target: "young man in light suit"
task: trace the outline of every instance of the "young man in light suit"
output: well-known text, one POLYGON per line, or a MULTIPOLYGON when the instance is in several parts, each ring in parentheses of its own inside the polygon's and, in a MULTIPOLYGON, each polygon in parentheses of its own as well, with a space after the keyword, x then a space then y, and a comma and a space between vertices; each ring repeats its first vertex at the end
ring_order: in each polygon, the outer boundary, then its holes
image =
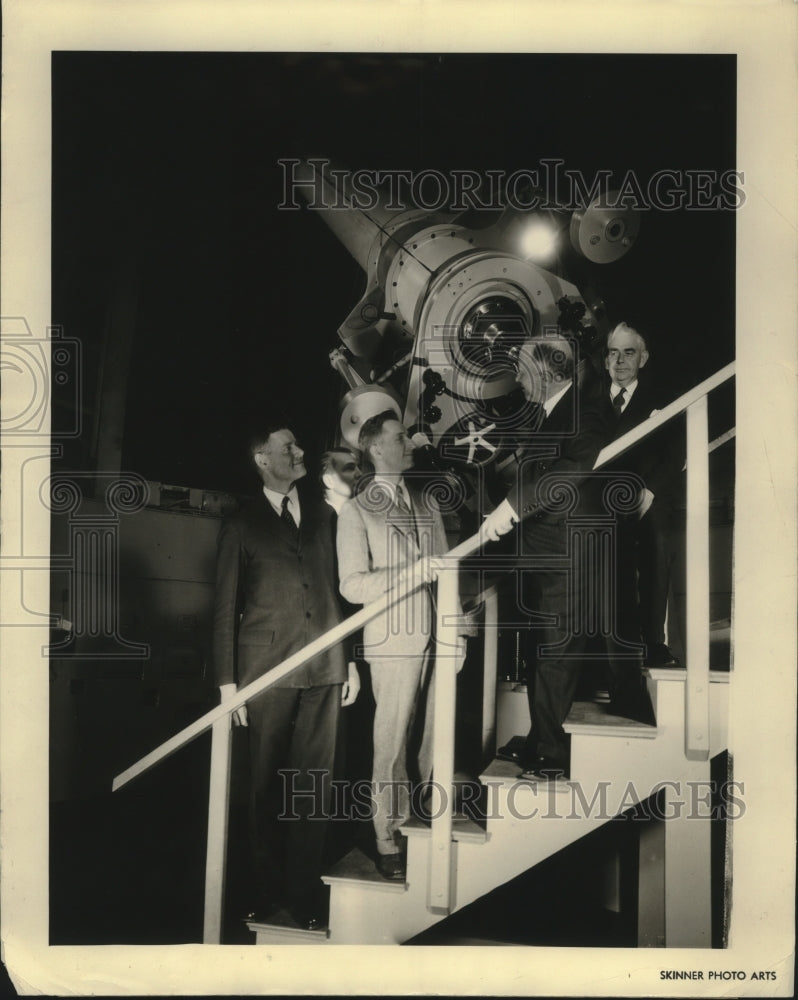
MULTIPOLYGON (((387 879, 402 880, 406 874, 399 827, 409 815, 409 791, 411 783, 428 781, 431 775, 432 735, 431 635, 434 616, 430 589, 426 582, 412 596, 366 624, 364 631, 364 658, 369 661, 376 707, 374 723, 373 816, 377 850, 376 869, 387 879)), ((414 446, 405 429, 390 410, 366 420, 359 435, 360 448, 374 466, 375 476, 339 512, 337 543, 341 595, 350 603, 367 605, 411 577, 411 569, 422 556, 442 556, 448 549, 441 513, 432 497, 416 488, 407 473, 413 464, 414 446)), ((429 579, 430 563, 423 571, 425 581, 429 579)))

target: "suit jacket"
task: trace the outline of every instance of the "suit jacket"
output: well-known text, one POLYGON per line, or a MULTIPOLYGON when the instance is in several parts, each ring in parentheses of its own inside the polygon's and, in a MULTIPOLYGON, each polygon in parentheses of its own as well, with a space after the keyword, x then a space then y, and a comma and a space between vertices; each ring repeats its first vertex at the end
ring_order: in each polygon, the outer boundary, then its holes
MULTIPOLYGON (((429 494, 423 494, 405 479, 415 522, 417 541, 409 518, 397 507, 386 489, 376 482, 371 482, 343 506, 338 519, 337 545, 341 595, 350 603, 368 605, 390 589, 401 569, 416 562, 421 555, 442 555, 449 551, 442 518, 437 504, 429 494)), ((365 625, 364 632, 365 657, 414 655, 422 653, 428 645, 434 617, 429 587, 422 587, 409 598, 365 625)))
MULTIPOLYGON (((217 684, 237 682, 241 687, 262 675, 341 621, 335 586, 334 555, 328 505, 300 494, 301 518, 298 547, 284 523, 263 495, 224 522, 219 532, 213 638, 213 661, 217 684)), ((346 675, 344 654, 340 643, 278 683, 279 687, 303 687, 344 682, 346 675)))
MULTIPOLYGON (((620 456, 610 464, 609 468, 633 472, 641 477, 658 502, 672 503, 678 494, 681 484, 681 469, 683 464, 684 452, 676 426, 679 418, 674 418, 657 431, 620 456)), ((634 393, 624 411, 617 417, 613 414, 614 431, 611 440, 615 440, 647 419, 654 409, 662 409, 668 401, 663 399, 657 388, 641 375, 634 393)), ((606 378, 602 389, 607 403, 612 408, 610 397, 610 379, 606 378)))
POLYGON ((616 419, 611 407, 603 404, 595 391, 587 389, 578 391, 573 384, 541 424, 520 461, 517 480, 508 493, 508 500, 522 521, 522 537, 534 546, 534 536, 540 527, 561 527, 570 514, 591 512, 594 505, 593 492, 582 488, 601 449, 609 442, 613 429, 612 421, 616 419), (547 446, 557 453, 550 456, 537 455, 538 448, 547 446))

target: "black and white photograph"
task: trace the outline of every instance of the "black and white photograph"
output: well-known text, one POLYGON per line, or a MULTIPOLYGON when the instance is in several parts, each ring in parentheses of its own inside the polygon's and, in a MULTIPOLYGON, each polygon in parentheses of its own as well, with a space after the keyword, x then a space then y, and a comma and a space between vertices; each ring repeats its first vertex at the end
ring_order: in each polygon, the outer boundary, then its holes
POLYGON ((790 995, 793 989, 795 780, 795 278, 794 99, 762 105, 775 80, 795 84, 787 53, 796 25, 765 4, 772 65, 754 59, 745 4, 711 45, 695 9, 657 47, 642 41, 643 18, 572 41, 550 7, 503 17, 501 42, 482 43, 470 23, 446 39, 459 9, 346 5, 342 23, 316 6, 232 4, 224 15, 203 4, 86 4, 50 23, 13 3, 4 88, 3 283, 3 936, 5 961, 17 992, 253 994, 790 995))

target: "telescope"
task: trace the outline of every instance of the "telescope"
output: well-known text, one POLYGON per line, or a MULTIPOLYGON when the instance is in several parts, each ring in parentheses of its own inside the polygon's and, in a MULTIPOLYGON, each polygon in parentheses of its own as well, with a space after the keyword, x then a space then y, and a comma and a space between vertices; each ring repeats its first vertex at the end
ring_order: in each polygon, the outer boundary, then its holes
POLYGON ((428 450, 434 450, 441 466, 467 475, 501 462, 515 447, 519 408, 525 404, 516 380, 519 350, 528 339, 550 336, 569 337, 577 350, 581 378, 593 354, 594 362, 607 331, 603 303, 593 290, 590 268, 616 262, 632 248, 639 231, 639 212, 616 203, 610 191, 576 211, 553 205, 538 191, 528 202, 538 206, 527 211, 512 205, 492 212, 431 210, 398 202, 396 194, 372 190, 367 208, 348 171, 333 168, 328 160, 294 161, 293 185, 364 270, 365 293, 337 329, 340 342, 329 357, 348 387, 341 401, 340 434, 355 449, 363 421, 390 408, 428 450))

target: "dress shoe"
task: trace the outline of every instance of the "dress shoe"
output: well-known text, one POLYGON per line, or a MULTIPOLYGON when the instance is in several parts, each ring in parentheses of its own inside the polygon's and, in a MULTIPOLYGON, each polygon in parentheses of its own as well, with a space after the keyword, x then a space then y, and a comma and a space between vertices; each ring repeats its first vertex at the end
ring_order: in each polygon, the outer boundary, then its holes
POLYGON ((286 908, 290 916, 300 928, 311 931, 322 929, 328 925, 328 903, 327 894, 323 892, 315 892, 288 902, 286 908))
POLYGON ((641 695, 635 698, 613 698, 608 707, 610 715, 647 725, 656 725, 656 719, 650 699, 641 695))
POLYGON ((681 668, 681 664, 666 644, 662 643, 648 644, 646 659, 645 657, 644 665, 649 668, 681 668))
POLYGON ((248 921, 259 923, 269 923, 274 921, 281 908, 280 904, 276 900, 270 899, 265 899, 252 906, 245 918, 248 921))
POLYGON ((646 724, 655 724, 656 720, 644 676, 638 670, 620 676, 610 687, 610 699, 608 710, 610 715, 646 724))
POLYGON ((508 762, 524 767, 531 763, 530 755, 526 750, 526 739, 514 737, 506 744, 498 748, 495 755, 496 759, 508 762))
POLYGON ((406 876, 406 863, 404 857, 398 853, 390 854, 378 854, 375 861, 376 869, 383 878, 393 881, 404 881, 406 876))
POLYGON ((523 763, 521 753, 508 746, 504 746, 497 749, 496 754, 496 759, 518 765, 522 765, 523 763))
POLYGON ((319 930, 327 926, 327 918, 320 912, 298 906, 288 907, 288 912, 301 929, 310 931, 319 930))
POLYGON ((532 765, 521 772, 518 777, 524 780, 539 781, 552 781, 563 780, 567 778, 565 766, 553 759, 541 756, 532 765))

